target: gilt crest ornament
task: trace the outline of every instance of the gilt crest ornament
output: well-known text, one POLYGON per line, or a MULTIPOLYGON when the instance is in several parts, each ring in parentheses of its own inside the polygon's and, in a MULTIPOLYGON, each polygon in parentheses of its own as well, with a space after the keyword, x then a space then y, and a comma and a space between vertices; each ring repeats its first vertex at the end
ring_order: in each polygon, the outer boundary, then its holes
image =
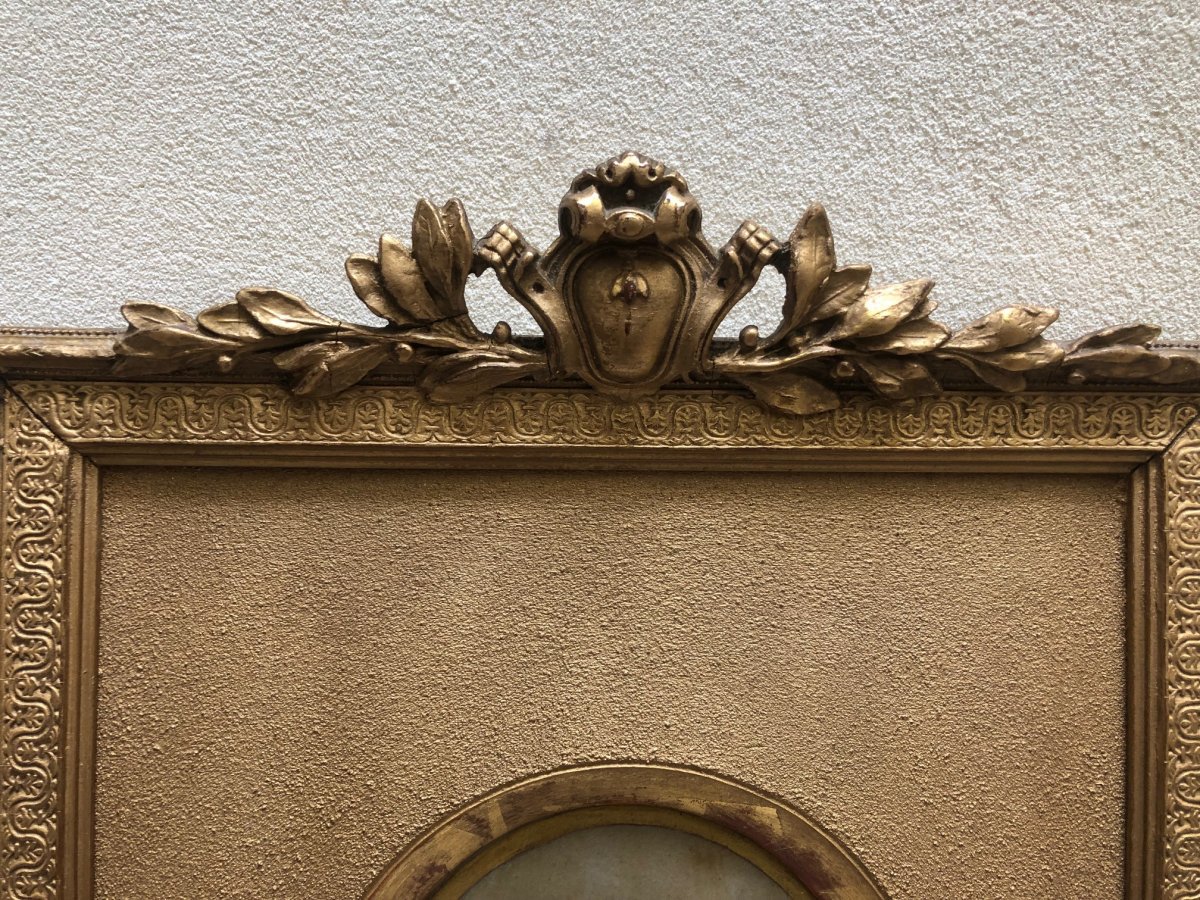
POLYGON ((894 400, 938 394, 945 378, 973 380, 1002 391, 1023 391, 1031 374, 1047 381, 1117 380, 1171 384, 1200 380, 1200 350, 1151 346, 1160 329, 1144 323, 1105 328, 1063 346, 1042 336, 1058 315, 1052 307, 1007 305, 954 332, 931 317, 936 308, 927 278, 872 287, 870 265, 837 266, 829 222, 822 206, 810 206, 790 236, 781 242, 756 222, 747 221, 717 250, 701 233, 702 212, 681 174, 641 154, 627 152, 578 175, 558 206, 559 236, 543 254, 529 244, 513 224, 499 223, 477 242, 462 204, 454 199, 439 208, 422 199, 416 206, 409 245, 389 234, 380 238, 377 256, 351 256, 345 266, 352 290, 381 323, 366 325, 333 320, 290 292, 248 286, 231 301, 192 316, 158 304, 132 301, 122 308, 130 327, 115 343, 117 373, 147 375, 210 368, 233 373, 253 358, 269 357, 302 396, 332 396, 379 370, 404 368, 432 400, 457 403, 504 384, 580 379, 595 390, 628 400, 643 397, 670 383, 738 383, 774 409, 801 415, 838 408, 840 391, 865 387, 894 400), (471 319, 465 299, 468 282, 490 270, 537 322, 544 338, 517 338, 503 321, 486 333, 471 319), (745 327, 736 342, 716 340, 717 328, 770 264, 787 282, 779 321, 767 328, 745 327))

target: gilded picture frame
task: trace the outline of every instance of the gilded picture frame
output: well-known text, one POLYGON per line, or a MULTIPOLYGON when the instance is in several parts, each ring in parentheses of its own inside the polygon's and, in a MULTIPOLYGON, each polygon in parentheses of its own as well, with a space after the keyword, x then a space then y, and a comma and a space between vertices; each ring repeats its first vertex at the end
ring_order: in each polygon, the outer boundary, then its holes
MULTIPOLYGON (((147 304, 133 304, 128 333, 13 330, 3 335, 3 689, 2 792, 5 897, 92 898, 98 637, 101 471, 109 467, 148 466, 682 470, 690 471, 1120 473, 1127 487, 1125 898, 1179 900, 1200 896, 1200 393, 1186 387, 1196 366, 1194 350, 1154 346, 1147 325, 1104 330, 1062 349, 1040 337, 1053 317, 1032 308, 1008 308, 955 334, 928 319, 927 284, 890 291, 847 287, 861 272, 837 280, 823 212, 810 211, 786 246, 749 223, 726 248, 680 250, 684 307, 710 286, 709 311, 696 320, 668 321, 658 344, 644 335, 675 278, 651 262, 582 271, 569 258, 544 265, 507 225, 480 241, 455 245, 456 211, 419 208, 414 261, 400 244, 382 243, 379 263, 354 258, 348 267, 357 292, 391 324, 370 332, 326 320, 259 288, 199 320, 147 304), (456 304, 468 271, 490 267, 527 300, 557 290, 559 306, 538 307, 544 341, 514 339, 503 322, 488 336, 464 325, 456 304), (779 265, 790 281, 782 326, 765 342, 754 328, 734 343, 713 339, 715 325, 767 264, 779 265), (580 318, 570 285, 607 277, 624 319, 580 318), (968 383, 943 370, 966 359, 965 371, 985 374, 968 383), (415 278, 416 301, 393 283, 415 278), (811 318, 824 303, 829 319, 811 318)), ((697 239, 699 225, 684 184, 658 164, 627 153, 572 187, 561 241, 657 242, 673 247, 661 230, 675 226, 684 241, 697 239), (628 210, 606 210, 611 187, 628 185, 628 210)))
POLYGON ((1192 790, 1200 763, 1200 731, 1194 727, 1200 678, 1195 659, 1200 643, 1200 430, 1197 399, 1189 396, 1128 393, 1050 393, 1009 397, 953 394, 900 407, 864 397, 817 419, 767 413, 751 398, 723 392, 668 392, 632 404, 586 392, 508 389, 471 403, 442 406, 405 387, 362 387, 329 400, 299 400, 278 386, 186 383, 135 384, 85 380, 13 380, 7 384, 4 408, 4 734, 5 889, 9 897, 90 897, 97 641, 99 470, 110 465, 366 466, 617 467, 888 471, 1123 473, 1128 478, 1127 898, 1185 898, 1200 885, 1200 814, 1192 790))

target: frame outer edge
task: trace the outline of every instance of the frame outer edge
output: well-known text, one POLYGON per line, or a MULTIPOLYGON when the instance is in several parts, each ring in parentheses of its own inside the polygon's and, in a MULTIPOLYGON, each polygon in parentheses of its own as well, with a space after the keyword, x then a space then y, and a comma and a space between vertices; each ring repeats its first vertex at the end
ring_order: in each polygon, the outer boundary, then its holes
POLYGON ((1162 868, 1163 900, 1197 900, 1200 896, 1200 424, 1192 424, 1171 447, 1165 455, 1165 541, 1166 545, 1165 698, 1166 713, 1164 781, 1165 795, 1164 828, 1159 858, 1162 868))
POLYGON ((0 557, 0 588, 3 592, 3 739, 0 743, 0 764, 4 849, 0 885, 7 900, 45 900, 61 896, 64 747, 63 709, 64 695, 65 587, 68 549, 67 496, 71 451, 28 407, 5 391, 3 455, 3 548, 0 557))
MULTIPOLYGON (((4 626, 2 667, 5 711, 0 752, 4 855, 0 868, 0 889, 9 900, 91 897, 99 493, 99 469, 89 458, 98 442, 132 462, 182 439, 197 459, 236 444, 267 457, 305 445, 315 464, 331 464, 358 445, 472 445, 501 460, 513 446, 595 447, 600 453, 633 457, 637 448, 706 447, 728 451, 781 447, 839 452, 885 451, 967 449, 987 470, 1001 460, 1035 453, 1057 471, 1081 471, 1081 459, 1053 458, 1069 447, 1094 455, 1120 450, 1131 475, 1130 516, 1130 578, 1130 615, 1146 619, 1138 634, 1129 629, 1130 654, 1146 660, 1130 667, 1129 764, 1145 772, 1140 798, 1132 792, 1139 774, 1130 771, 1127 899, 1200 900, 1200 432, 1196 396, 1151 394, 951 395, 899 406, 864 400, 830 417, 792 420, 765 413, 752 400, 714 392, 667 392, 633 405, 574 391, 510 391, 450 407, 422 402, 410 388, 363 388, 321 403, 293 401, 273 386, 36 381, 14 383, 5 390, 3 448, 3 544, 0 568, 4 626), (1155 701, 1156 670, 1165 679, 1155 701)), ((1021 459, 1018 469, 1033 470, 1033 459, 1021 459)), ((157 464, 181 464, 167 454, 157 464)))

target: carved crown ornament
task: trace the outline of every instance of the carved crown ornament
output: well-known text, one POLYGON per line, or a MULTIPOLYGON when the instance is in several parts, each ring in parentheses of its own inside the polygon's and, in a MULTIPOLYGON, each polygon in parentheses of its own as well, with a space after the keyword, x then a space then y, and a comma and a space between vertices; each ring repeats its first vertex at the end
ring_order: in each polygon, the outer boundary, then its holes
POLYGON ((581 379, 597 391, 627 399, 645 396, 670 383, 738 382, 771 408, 800 415, 838 408, 840 390, 868 387, 883 397, 897 399, 939 394, 946 374, 1008 392, 1022 391, 1033 373, 1075 384, 1098 379, 1173 384, 1200 380, 1200 350, 1152 346, 1160 330, 1146 323, 1108 327, 1062 345, 1042 336, 1058 315, 1053 307, 1007 305, 955 331, 935 320, 928 278, 872 287, 869 264, 837 265, 829 222, 821 205, 811 205, 784 242, 750 220, 716 251, 701 233, 701 209, 681 174, 643 155, 627 151, 574 178, 558 209, 559 236, 543 254, 530 245, 513 225, 502 221, 477 241, 459 200, 438 207, 423 199, 415 207, 410 244, 385 233, 375 256, 351 255, 345 265, 354 293, 381 322, 365 325, 335 320, 292 294, 272 288, 248 286, 229 301, 192 316, 160 304, 130 301, 121 309, 130 327, 115 343, 115 372, 139 376, 216 368, 229 374, 262 357, 290 376, 293 391, 302 396, 333 396, 386 364, 403 364, 432 401, 459 402, 506 383, 581 379), (505 321, 484 333, 472 319, 464 297, 470 279, 489 271, 536 320, 545 340, 516 338, 505 321), (717 341, 716 330, 770 264, 787 283, 779 321, 767 330, 748 325, 735 342, 717 341))

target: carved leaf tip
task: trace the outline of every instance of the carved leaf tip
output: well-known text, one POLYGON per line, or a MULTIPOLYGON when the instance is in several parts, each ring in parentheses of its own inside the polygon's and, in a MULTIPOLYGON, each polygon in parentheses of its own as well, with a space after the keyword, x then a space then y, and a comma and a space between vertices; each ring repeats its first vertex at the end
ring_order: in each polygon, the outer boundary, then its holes
POLYGON ((752 391, 755 397, 768 407, 795 415, 810 415, 836 409, 841 405, 837 393, 816 379, 794 372, 779 372, 767 374, 741 374, 736 376, 737 380, 752 391))
POLYGON ((1135 345, 1147 347, 1160 337, 1161 327, 1144 323, 1129 323, 1102 328, 1084 335, 1072 343, 1068 351, 1072 353, 1077 351, 1119 345, 1135 345))
POLYGON ((378 343, 353 345, 342 341, 330 341, 303 346, 276 356, 273 361, 280 369, 299 373, 292 390, 299 396, 318 397, 333 396, 358 383, 389 357, 389 347, 378 343))
POLYGON ((874 390, 881 395, 893 399, 904 399, 935 395, 941 392, 941 386, 925 365, 915 360, 880 355, 875 357, 866 357, 858 359, 855 364, 865 376, 874 390))
POLYGON ((490 389, 530 375, 547 374, 544 360, 529 353, 523 358, 492 350, 470 350, 444 356, 430 363, 423 372, 417 384, 432 399, 439 402, 459 402, 471 399, 490 389))
POLYGON ((953 336, 946 345, 947 349, 976 352, 992 352, 1017 346, 1036 337, 1058 319, 1058 312, 1055 308, 1024 305, 1013 305, 996 310, 970 323, 953 336))
POLYGON ((236 341, 255 341, 267 337, 268 333, 248 311, 243 305, 237 302, 231 302, 206 309, 197 316, 197 323, 206 330, 221 337, 236 341))
POLYGON ((807 318, 808 322, 819 322, 833 317, 841 313, 862 296, 867 290, 872 272, 872 267, 864 264, 855 264, 838 269, 831 273, 823 285, 819 296, 807 318))
POLYGON ((1140 323, 1131 323, 1104 328, 1082 336, 1067 349, 1063 363, 1070 373, 1070 377, 1077 382, 1094 378, 1107 379, 1147 379, 1154 383, 1171 384, 1200 380, 1200 351, 1188 348, 1155 348, 1150 345, 1161 335, 1158 326, 1140 323))
POLYGON ((164 374, 213 360, 236 348, 236 343, 202 331, 191 317, 173 308, 157 304, 135 301, 123 305, 122 312, 130 328, 113 343, 117 359, 112 371, 116 374, 143 375, 164 374))
POLYGON ((339 322, 315 311, 299 297, 273 288, 263 287, 247 287, 239 291, 236 296, 237 302, 253 321, 268 333, 278 336, 289 336, 307 333, 336 331, 339 327, 339 322))
POLYGON ((788 263, 782 329, 788 333, 804 322, 818 297, 821 287, 834 270, 836 263, 834 244, 830 224, 824 207, 819 204, 811 204, 788 239, 787 246, 788 263))
MULTIPOLYGON (((387 277, 389 249, 390 236, 384 234, 380 239, 379 260, 363 254, 352 255, 345 261, 345 271, 355 294, 371 312, 397 326, 413 324, 417 320, 413 318, 399 298, 404 297, 413 303, 418 290, 424 294, 424 287, 415 265, 407 255, 407 250, 403 251, 411 264, 415 279, 415 286, 402 286, 398 275, 394 272, 390 283, 387 277)), ((389 268, 396 269, 394 262, 389 268)))
POLYGON ((857 338, 869 338, 886 334, 910 319, 928 313, 922 307, 933 285, 929 279, 919 279, 867 290, 840 314, 838 321, 826 336, 826 340, 835 341, 857 338))
POLYGON ((883 335, 858 340, 854 343, 857 349, 869 352, 893 353, 900 355, 917 355, 931 352, 939 348, 949 340, 951 333, 949 328, 927 318, 906 321, 883 335))
POLYGON ((127 323, 134 329, 142 329, 167 326, 190 325, 192 321, 190 317, 176 309, 163 305, 141 301, 129 301, 122 305, 121 312, 127 323))
POLYGON ((474 240, 462 203, 453 199, 439 209, 426 200, 421 198, 415 209, 412 227, 412 252, 431 295, 437 302, 441 319, 467 314, 463 288, 473 266, 474 240))

